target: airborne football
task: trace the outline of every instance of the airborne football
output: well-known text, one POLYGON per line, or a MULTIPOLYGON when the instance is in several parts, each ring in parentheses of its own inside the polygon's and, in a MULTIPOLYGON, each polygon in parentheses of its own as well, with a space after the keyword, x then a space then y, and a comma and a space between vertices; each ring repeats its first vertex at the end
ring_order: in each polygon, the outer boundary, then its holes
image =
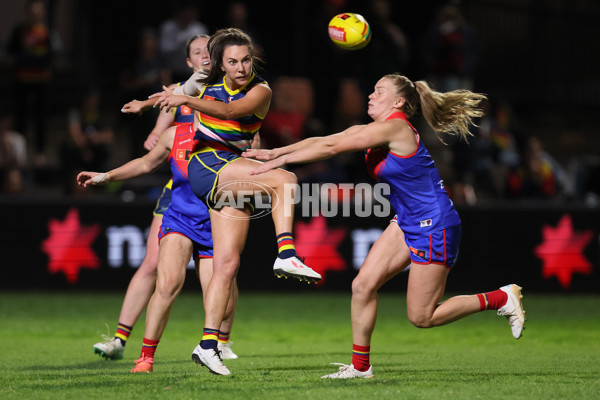
POLYGON ((371 29, 367 21, 362 15, 354 13, 341 13, 332 18, 328 26, 328 30, 329 36, 334 43, 341 48, 348 50, 356 50, 364 48, 371 41, 371 29))

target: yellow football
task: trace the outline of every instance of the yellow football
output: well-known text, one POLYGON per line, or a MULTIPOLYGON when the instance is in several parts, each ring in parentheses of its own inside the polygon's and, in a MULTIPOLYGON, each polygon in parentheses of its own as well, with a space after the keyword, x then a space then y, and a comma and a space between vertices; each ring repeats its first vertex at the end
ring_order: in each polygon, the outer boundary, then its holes
POLYGON ((371 30, 369 25, 365 18, 362 15, 354 13, 341 13, 332 18, 328 26, 328 31, 330 39, 337 45, 342 48, 348 50, 356 50, 361 49, 367 45, 371 39, 371 30))

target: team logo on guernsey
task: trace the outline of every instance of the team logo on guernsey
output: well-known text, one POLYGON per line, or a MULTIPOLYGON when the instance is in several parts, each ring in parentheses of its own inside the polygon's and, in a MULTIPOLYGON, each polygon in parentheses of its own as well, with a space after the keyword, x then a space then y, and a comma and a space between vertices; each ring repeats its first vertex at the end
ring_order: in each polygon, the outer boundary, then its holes
POLYGON ((215 101, 224 102, 224 100, 216 97, 206 95, 202 98, 206 100, 215 101))
POLYGON ((180 111, 182 115, 191 115, 192 113, 192 109, 190 107, 183 105, 181 106, 180 107, 180 111))
POLYGON ((189 160, 190 152, 190 150, 180 149, 176 151, 176 160, 189 160))
POLYGON ((433 219, 428 219, 420 221, 420 227, 427 227, 432 226, 433 221, 431 220, 433 219))

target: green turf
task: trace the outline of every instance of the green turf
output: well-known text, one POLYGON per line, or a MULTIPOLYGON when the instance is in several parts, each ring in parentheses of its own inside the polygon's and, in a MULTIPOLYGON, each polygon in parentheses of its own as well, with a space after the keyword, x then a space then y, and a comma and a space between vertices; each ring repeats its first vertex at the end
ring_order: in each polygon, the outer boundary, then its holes
POLYGON ((175 304, 169 324, 157 351, 154 374, 134 374, 128 373, 139 354, 143 332, 143 319, 135 329, 128 343, 124 361, 106 361, 93 354, 92 346, 108 329, 113 335, 123 293, 0 293, 0 399, 266 399, 530 399, 600 399, 600 296, 524 294, 529 323, 522 339, 514 341, 504 318, 492 312, 480 313, 444 327, 426 330, 416 329, 407 321, 404 296, 384 293, 380 299, 379 321, 374 335, 371 360, 374 366, 375 379, 341 381, 321 380, 320 376, 337 370, 330 362, 350 363, 351 335, 349 313, 349 295, 306 292, 291 294, 242 293, 232 338, 239 360, 225 361, 234 374, 229 377, 214 376, 191 361, 191 352, 199 339, 203 314, 199 295, 189 291, 182 294, 175 304))

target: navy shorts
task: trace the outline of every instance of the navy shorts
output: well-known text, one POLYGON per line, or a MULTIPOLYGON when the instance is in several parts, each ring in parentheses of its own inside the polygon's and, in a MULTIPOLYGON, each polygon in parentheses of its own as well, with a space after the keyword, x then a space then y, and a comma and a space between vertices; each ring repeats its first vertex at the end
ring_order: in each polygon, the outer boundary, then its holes
POLYGON ((205 147, 193 153, 190 157, 188 165, 188 177, 193 193, 210 208, 214 203, 214 197, 219 174, 221 170, 231 163, 242 157, 230 151, 219 150, 209 147, 205 147))
MULTIPOLYGON (((405 241, 411 253, 411 260, 416 264, 441 264, 451 268, 456 262, 458 255, 462 232, 460 224, 452 227, 435 232, 430 235, 419 237, 410 237, 405 234, 405 241)), ((396 217, 392 221, 397 222, 396 217)))

